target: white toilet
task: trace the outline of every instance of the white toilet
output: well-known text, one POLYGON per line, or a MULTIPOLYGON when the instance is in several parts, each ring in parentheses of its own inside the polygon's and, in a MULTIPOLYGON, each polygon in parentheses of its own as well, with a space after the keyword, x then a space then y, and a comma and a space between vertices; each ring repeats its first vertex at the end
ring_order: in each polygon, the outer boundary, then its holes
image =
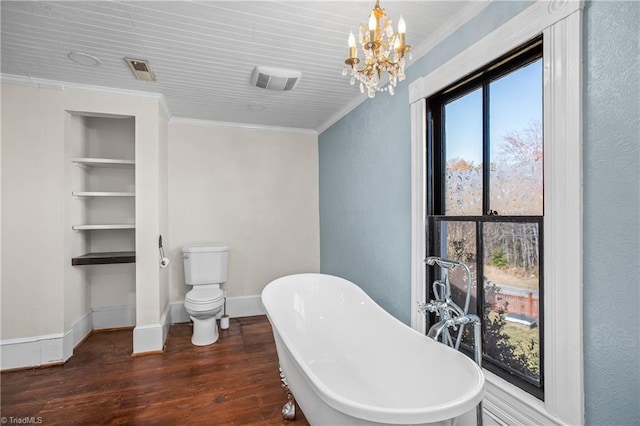
POLYGON ((193 333, 191 341, 193 345, 200 346, 208 345, 217 341, 219 335, 216 320, 224 306, 224 293, 219 286, 227 280, 228 247, 213 245, 189 245, 182 248, 184 268, 185 283, 194 287, 186 294, 184 305, 186 310, 193 322, 193 333))

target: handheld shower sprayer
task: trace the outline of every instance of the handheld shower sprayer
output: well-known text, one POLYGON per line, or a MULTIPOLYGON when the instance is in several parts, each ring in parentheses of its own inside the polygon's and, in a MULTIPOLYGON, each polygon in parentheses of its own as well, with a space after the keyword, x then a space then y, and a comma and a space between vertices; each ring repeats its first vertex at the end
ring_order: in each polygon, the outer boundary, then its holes
POLYGON ((430 266, 432 266, 436 264, 442 268, 449 269, 458 266, 464 265, 464 263, 457 261, 438 257, 430 256, 425 259, 425 263, 430 266))
MULTIPOLYGON (((461 315, 465 315, 468 313, 472 289, 472 275, 470 269, 465 263, 459 261, 434 256, 430 256, 423 261, 430 266, 438 265, 442 270, 444 281, 444 286, 442 286, 443 281, 439 280, 434 281, 433 286, 434 293, 437 299, 442 299, 451 302, 451 288, 449 280, 449 270, 457 267, 461 267, 465 270, 467 287, 464 308, 461 313, 461 315), (436 285, 444 288, 444 295, 436 290, 436 285)), ((460 308, 454 303, 455 307, 460 308)))

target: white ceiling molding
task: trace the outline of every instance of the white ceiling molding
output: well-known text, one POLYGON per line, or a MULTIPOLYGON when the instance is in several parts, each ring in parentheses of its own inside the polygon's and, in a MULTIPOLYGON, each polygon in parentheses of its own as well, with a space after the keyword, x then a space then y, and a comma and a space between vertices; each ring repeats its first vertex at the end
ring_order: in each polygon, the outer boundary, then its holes
POLYGON ((317 135, 317 131, 313 129, 296 128, 275 126, 259 125, 255 125, 242 123, 226 122, 222 122, 211 120, 206 120, 177 117, 172 117, 170 120, 170 124, 180 124, 210 127, 228 127, 248 129, 288 132, 301 133, 317 135))
POLYGON ((173 117, 162 94, 154 93, 110 88, 106 87, 86 85, 27 77, 12 75, 0 74, 0 81, 4 84, 9 84, 27 86, 37 88, 49 89, 65 91, 69 91, 135 96, 157 100, 161 109, 168 119, 170 123, 187 124, 201 126, 220 127, 218 126, 252 129, 270 130, 305 133, 317 135, 317 131, 313 129, 296 128, 276 126, 245 124, 247 123, 224 122, 211 120, 192 119, 181 117, 173 117))
POLYGON ((50 80, 46 80, 34 78, 26 76, 0 74, 0 81, 4 84, 9 84, 27 86, 31 87, 49 89, 60 90, 64 90, 64 86, 62 82, 50 80))
POLYGON ((123 95, 140 97, 153 99, 158 101, 160 109, 165 115, 167 119, 171 119, 171 113, 162 94, 157 93, 136 91, 97 86, 87 85, 27 77, 15 75, 0 74, 0 82, 4 84, 9 84, 26 86, 44 89, 97 93, 123 95))
MULTIPOLYGON (((65 91, 87 92, 96 93, 111 94, 133 96, 148 98, 157 100, 164 103, 164 97, 161 93, 146 92, 106 87, 80 84, 60 81, 49 80, 15 75, 0 74, 0 82, 7 84, 20 85, 46 89, 51 89, 65 91)), ((162 108, 167 112, 169 111, 165 104, 162 108)))

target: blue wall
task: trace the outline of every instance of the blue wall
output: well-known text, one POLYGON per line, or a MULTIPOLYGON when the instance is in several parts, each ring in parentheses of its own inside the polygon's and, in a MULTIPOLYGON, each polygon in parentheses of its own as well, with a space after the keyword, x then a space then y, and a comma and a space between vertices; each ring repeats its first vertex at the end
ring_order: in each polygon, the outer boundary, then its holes
POLYGON ((393 105, 381 101, 381 95, 353 111, 348 117, 326 131, 319 137, 320 185, 320 233, 321 271, 346 278, 357 284, 394 316, 405 322, 409 322, 410 284, 410 182, 409 178, 410 156, 410 119, 406 84, 393 99, 393 105))
MULTIPOLYGON (((638 424, 640 420, 640 379, 639 342, 640 338, 639 253, 640 225, 638 200, 640 196, 639 113, 638 71, 640 67, 638 28, 640 3, 599 1, 585 6, 584 201, 584 313, 586 420, 588 424, 638 424)), ((407 79, 399 85, 395 98, 382 93, 364 103, 319 136, 321 271, 347 278, 360 286, 389 312, 407 324, 410 320, 410 108, 408 102, 408 83, 432 70, 528 6, 525 2, 495 2, 455 34, 442 42, 407 70, 407 79)))
POLYGON ((588 423, 593 425, 640 424, 640 209, 640 2, 597 1, 585 5, 584 68, 584 253, 584 342, 586 417, 588 423))

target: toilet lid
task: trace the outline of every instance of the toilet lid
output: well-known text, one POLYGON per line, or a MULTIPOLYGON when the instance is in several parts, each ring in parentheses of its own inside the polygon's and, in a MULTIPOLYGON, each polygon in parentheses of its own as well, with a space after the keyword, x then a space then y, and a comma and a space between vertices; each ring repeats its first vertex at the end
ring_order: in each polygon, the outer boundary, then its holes
POLYGON ((195 304, 206 304, 217 301, 224 298, 223 290, 217 289, 198 289, 196 290, 192 290, 187 293, 185 297, 185 301, 195 304))

